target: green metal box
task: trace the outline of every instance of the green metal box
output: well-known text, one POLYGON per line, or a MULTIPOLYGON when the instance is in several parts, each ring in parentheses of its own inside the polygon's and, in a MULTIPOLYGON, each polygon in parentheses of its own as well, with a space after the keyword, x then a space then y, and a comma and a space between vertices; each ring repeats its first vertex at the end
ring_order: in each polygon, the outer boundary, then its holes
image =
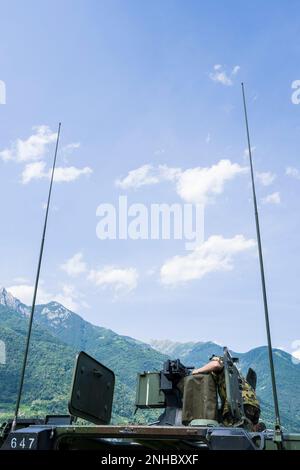
POLYGON ((160 389, 160 372, 145 372, 143 373, 139 373, 137 377, 137 385, 135 406, 138 408, 161 408, 165 407, 165 398, 164 394, 160 389))

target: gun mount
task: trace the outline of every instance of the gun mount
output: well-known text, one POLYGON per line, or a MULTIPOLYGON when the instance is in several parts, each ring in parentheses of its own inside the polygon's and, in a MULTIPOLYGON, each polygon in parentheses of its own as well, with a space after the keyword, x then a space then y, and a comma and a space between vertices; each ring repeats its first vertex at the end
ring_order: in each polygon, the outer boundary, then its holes
POLYGON ((177 386, 181 379, 190 374, 190 370, 194 367, 187 367, 183 365, 179 359, 174 360, 168 360, 164 362, 163 369, 159 372, 145 372, 138 374, 137 381, 136 401, 135 402, 136 409, 159 408, 165 408, 165 410, 154 425, 181 425, 182 394, 177 386))

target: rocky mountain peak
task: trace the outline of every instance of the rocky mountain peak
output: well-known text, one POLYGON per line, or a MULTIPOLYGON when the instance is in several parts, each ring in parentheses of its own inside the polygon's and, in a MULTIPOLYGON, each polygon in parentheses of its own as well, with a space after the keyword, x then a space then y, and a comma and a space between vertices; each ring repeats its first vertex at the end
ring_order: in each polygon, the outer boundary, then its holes
POLYGON ((28 315, 30 311, 29 307, 25 305, 17 299, 9 292, 3 287, 1 287, 0 290, 0 305, 2 305, 12 309, 22 314, 23 315, 28 315))
POLYGON ((73 313, 59 303, 55 301, 53 301, 43 306, 42 307, 40 311, 40 316, 43 317, 47 317, 47 320, 56 325, 60 324, 69 318, 72 314, 73 313))

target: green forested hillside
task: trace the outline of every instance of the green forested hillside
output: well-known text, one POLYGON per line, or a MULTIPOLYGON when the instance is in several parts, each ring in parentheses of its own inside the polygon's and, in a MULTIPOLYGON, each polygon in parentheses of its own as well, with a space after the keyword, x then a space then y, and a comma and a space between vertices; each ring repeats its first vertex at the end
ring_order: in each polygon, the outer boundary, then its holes
POLYGON ((120 380, 130 388, 134 388, 136 384, 136 376, 139 371, 150 370, 154 368, 159 369, 167 356, 154 349, 149 345, 141 342, 129 337, 119 335, 111 330, 94 325, 84 320, 78 315, 74 314, 55 302, 52 302, 46 305, 41 305, 37 309, 36 321, 54 336, 63 342, 73 347, 77 351, 83 350, 85 351, 115 371, 120 380))
MULTIPOLYGON (((101 340, 98 335, 91 336, 92 342, 81 347, 77 344, 70 346, 51 334, 49 330, 35 321, 25 379, 22 406, 23 413, 40 416, 48 412, 66 413, 72 374, 76 354, 79 350, 83 349, 116 372, 116 384, 113 413, 114 421, 122 421, 132 419, 134 408, 134 394, 137 372, 148 368, 160 367, 165 357, 158 352, 145 345, 140 346, 138 342, 120 337, 109 330, 101 329, 101 340), (98 351, 96 346, 98 337, 99 344, 98 351)), ((1 339, 6 345, 6 364, 0 364, 0 381, 1 385, 0 398, 0 414, 12 414, 16 397, 25 343, 28 319, 7 307, 0 305, 0 315, 1 339)))
MULTIPOLYGON (((74 358, 74 350, 46 332, 36 324, 34 326, 24 387, 23 404, 30 404, 32 410, 38 414, 38 410, 50 409, 61 410, 64 397, 68 395, 74 358)), ((25 336, 27 324, 27 320, 15 311, 0 305, 1 329, 1 340, 5 343, 6 351, 6 364, 0 364, 0 381, 1 385, 0 400, 0 411, 12 412, 16 397, 25 344, 25 336)))
MULTIPOLYGON (((113 422, 127 422, 133 420, 135 389, 137 373, 144 370, 160 370, 166 358, 180 358, 185 365, 198 366, 206 362, 212 354, 222 354, 222 347, 211 342, 203 343, 176 343, 155 341, 151 346, 131 338, 119 335, 108 329, 90 324, 77 315, 55 302, 37 307, 33 330, 28 365, 26 373, 21 412, 27 416, 42 416, 46 413, 66 413, 71 379, 76 353, 82 349, 116 372, 116 385, 113 410, 113 422)), ((28 308, 11 298, 8 303, 7 298, 0 300, 0 339, 6 346, 6 364, 0 364, 0 419, 13 413, 22 361, 28 323, 28 308)), ((290 355, 280 350, 275 350, 275 362, 282 419, 284 427, 291 431, 300 431, 300 365, 292 362, 290 355)), ((270 427, 273 423, 272 395, 266 346, 242 354, 235 353, 240 359, 240 365, 245 374, 249 366, 256 370, 258 377, 258 394, 263 408, 263 418, 270 427)), ((136 418, 144 420, 144 416, 140 411, 136 418)))

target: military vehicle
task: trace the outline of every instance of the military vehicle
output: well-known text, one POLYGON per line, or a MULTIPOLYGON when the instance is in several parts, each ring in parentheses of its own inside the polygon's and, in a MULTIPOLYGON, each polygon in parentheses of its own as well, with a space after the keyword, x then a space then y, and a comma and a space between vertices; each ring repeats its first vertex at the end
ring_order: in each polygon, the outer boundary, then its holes
MULTIPOLYGON (((236 364, 238 359, 232 357, 228 349, 224 346, 223 358, 226 389, 226 398, 233 424, 224 426, 216 401, 216 420, 194 419, 183 425, 182 416, 184 393, 179 386, 181 380, 190 375, 192 367, 183 365, 179 359, 166 361, 161 371, 142 371, 137 377, 136 409, 163 409, 162 413, 155 422, 143 426, 134 424, 120 425, 110 425, 114 391, 115 373, 82 351, 77 356, 73 377, 67 415, 49 415, 42 419, 18 419, 18 413, 22 392, 26 366, 45 238, 60 131, 59 124, 42 239, 25 351, 14 419, 3 424, 0 430, 0 449, 13 451, 32 450, 97 450, 105 452, 118 450, 143 451, 199 452, 205 450, 300 450, 300 434, 284 433, 281 427, 270 328, 260 233, 248 123, 244 89, 242 84, 243 99, 251 174, 255 218, 261 276, 264 308, 275 415, 274 429, 255 431, 249 427, 249 423, 245 415, 242 392, 242 378, 236 364), (79 419, 89 422, 81 425, 79 419)), ((256 386, 256 372, 250 369, 246 379, 254 390, 256 386)), ((204 400, 204 408, 209 398, 208 394, 204 400)))
MULTIPOLYGON (((48 416, 43 419, 20 419, 12 431, 12 421, 2 424, 0 442, 1 450, 90 450, 109 451, 124 450, 138 451, 199 452, 205 450, 227 450, 300 449, 300 435, 292 434, 278 434, 273 430, 254 432, 249 431, 244 411, 241 387, 241 376, 236 364, 239 359, 231 357, 228 348, 224 347, 224 370, 226 381, 226 392, 231 414, 237 424, 229 427, 222 425, 221 421, 194 419, 187 425, 183 425, 181 420, 182 406, 182 395, 177 386, 180 380, 190 374, 192 367, 186 367, 178 360, 166 360, 161 371, 146 371, 138 373, 135 406, 141 409, 162 409, 163 411, 156 422, 144 426, 129 424, 120 426, 110 424, 115 382, 115 373, 83 351, 77 355, 71 387, 69 403, 69 414, 48 416), (89 422, 83 425, 75 421, 79 418, 89 422)), ((250 369, 246 377, 255 389, 256 383, 256 373, 250 369)))

